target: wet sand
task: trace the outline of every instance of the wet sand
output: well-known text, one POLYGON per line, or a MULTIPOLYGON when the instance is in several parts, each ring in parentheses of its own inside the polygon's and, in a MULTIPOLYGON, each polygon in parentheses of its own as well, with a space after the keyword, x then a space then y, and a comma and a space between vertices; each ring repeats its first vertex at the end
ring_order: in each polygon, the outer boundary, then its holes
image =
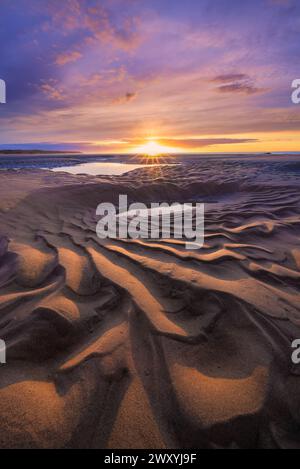
POLYGON ((291 363, 291 341, 300 338, 300 191, 299 187, 300 167, 298 162, 270 163, 267 159, 259 164, 237 160, 193 163, 186 165, 139 169, 122 176, 100 177, 74 175, 37 170, 0 171, 0 338, 7 342, 7 364, 0 367, 0 448, 299 448, 300 400, 300 368, 291 363), (199 251, 186 251, 183 242, 171 240, 99 240, 95 232, 97 218, 94 211, 100 202, 118 203, 118 194, 127 194, 131 202, 206 202, 205 246, 199 251))

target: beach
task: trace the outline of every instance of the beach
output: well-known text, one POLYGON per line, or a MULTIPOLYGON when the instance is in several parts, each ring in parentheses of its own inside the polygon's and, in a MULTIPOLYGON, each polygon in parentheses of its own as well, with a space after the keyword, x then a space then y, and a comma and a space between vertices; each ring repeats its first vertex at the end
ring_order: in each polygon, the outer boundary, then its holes
POLYGON ((181 157, 176 163, 140 168, 117 175, 73 174, 36 167, 0 170, 0 337, 7 345, 7 363, 0 368, 0 448, 103 448, 108 449, 169 448, 299 448, 300 408, 300 368, 292 363, 292 342, 300 337, 300 163, 297 155, 230 156, 214 158, 181 157), (96 233, 98 203, 109 202, 118 205, 119 194, 126 194, 130 202, 205 203, 205 243, 200 250, 187 250, 183 240, 99 239, 96 233))

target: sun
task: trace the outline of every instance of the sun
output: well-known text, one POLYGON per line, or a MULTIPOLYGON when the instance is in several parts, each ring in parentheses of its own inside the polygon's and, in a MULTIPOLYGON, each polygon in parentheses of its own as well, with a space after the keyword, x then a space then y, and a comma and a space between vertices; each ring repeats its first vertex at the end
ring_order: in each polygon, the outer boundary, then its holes
POLYGON ((161 155, 169 153, 173 150, 174 152, 174 149, 164 146, 160 144, 154 140, 150 140, 145 144, 135 149, 136 153, 142 155, 151 157, 155 157, 161 155))

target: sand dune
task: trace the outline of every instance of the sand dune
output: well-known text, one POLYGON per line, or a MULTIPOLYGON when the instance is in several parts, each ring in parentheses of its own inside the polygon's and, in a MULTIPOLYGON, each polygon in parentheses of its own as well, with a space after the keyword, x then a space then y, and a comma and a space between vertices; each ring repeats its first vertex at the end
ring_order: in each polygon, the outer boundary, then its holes
POLYGON ((38 171, 9 171, 1 173, 0 206, 0 337, 7 342, 7 365, 0 368, 0 447, 69 448, 250 448, 299 447, 300 401, 299 371, 291 362, 291 342, 300 336, 300 199, 298 167, 247 163, 219 161, 212 166, 205 162, 179 166, 171 166, 141 169, 118 177, 88 177, 38 171), (118 194, 128 194, 130 201, 149 202, 193 201, 206 202, 205 246, 199 251, 187 251, 179 240, 99 240, 95 234, 97 205, 104 201, 118 202, 118 194))

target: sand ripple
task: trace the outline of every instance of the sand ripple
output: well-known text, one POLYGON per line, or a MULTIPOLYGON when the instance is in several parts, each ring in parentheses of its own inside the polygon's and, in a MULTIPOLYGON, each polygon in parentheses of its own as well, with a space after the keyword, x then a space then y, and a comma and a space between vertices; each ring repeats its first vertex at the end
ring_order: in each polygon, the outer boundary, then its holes
MULTIPOLYGON (((221 163, 219 168, 201 164, 140 170, 117 178, 61 177, 59 186, 55 177, 39 172, 0 176, 34 187, 11 203, 12 207, 1 215, 0 264, 0 335, 8 344, 8 366, 1 368, 0 385, 1 447, 159 448, 293 447, 298 446, 300 417, 300 372, 291 364, 291 341, 300 337, 300 202, 299 181, 286 172, 289 184, 283 183, 280 171, 275 168, 271 184, 255 166, 221 163), (181 241, 119 240, 100 241, 95 234, 95 207, 102 201, 116 201, 119 193, 127 193, 131 201, 205 201, 207 205, 205 245, 200 251, 187 251, 181 241)), ((293 166, 284 170, 296 171, 293 166)))

